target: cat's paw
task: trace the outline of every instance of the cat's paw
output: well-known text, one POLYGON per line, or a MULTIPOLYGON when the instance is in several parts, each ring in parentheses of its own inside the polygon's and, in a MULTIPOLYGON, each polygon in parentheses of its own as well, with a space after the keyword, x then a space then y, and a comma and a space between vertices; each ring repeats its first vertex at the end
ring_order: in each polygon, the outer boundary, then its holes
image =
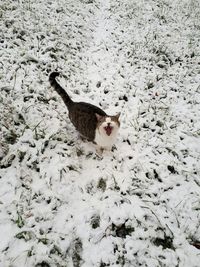
POLYGON ((96 147, 96 155, 100 158, 104 157, 103 156, 103 148, 99 147, 96 147))

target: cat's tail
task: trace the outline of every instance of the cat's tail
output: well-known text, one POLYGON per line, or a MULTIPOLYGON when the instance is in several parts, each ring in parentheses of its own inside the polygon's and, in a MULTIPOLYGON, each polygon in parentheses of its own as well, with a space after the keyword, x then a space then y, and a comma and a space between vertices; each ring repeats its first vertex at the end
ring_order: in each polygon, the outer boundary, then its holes
POLYGON ((61 97, 63 100, 66 106, 69 107, 73 102, 72 100, 66 92, 59 84, 56 80, 55 78, 58 76, 59 76, 59 72, 52 72, 49 76, 49 81, 51 85, 61 97))

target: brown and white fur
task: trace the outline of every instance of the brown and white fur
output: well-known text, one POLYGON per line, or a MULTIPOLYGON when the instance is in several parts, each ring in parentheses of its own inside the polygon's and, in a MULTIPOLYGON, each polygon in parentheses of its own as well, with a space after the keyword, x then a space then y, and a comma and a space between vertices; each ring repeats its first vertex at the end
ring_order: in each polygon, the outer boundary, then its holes
POLYGON ((69 113, 69 117, 72 123, 81 135, 88 140, 94 142, 98 146, 98 150, 106 149, 109 150, 111 149, 116 140, 118 131, 120 126, 119 118, 120 114, 114 116, 110 116, 106 114, 103 110, 96 106, 89 103, 83 102, 74 102, 69 96, 66 92, 59 84, 55 79, 59 74, 58 72, 54 72, 50 74, 49 79, 50 83, 55 90, 60 95, 68 109, 69 113))
POLYGON ((98 121, 97 126, 95 133, 95 137, 94 142, 100 147, 109 150, 111 149, 113 144, 116 142, 118 130, 119 130, 120 123, 119 122, 119 114, 115 116, 103 116, 103 117, 96 114, 97 118, 98 121))

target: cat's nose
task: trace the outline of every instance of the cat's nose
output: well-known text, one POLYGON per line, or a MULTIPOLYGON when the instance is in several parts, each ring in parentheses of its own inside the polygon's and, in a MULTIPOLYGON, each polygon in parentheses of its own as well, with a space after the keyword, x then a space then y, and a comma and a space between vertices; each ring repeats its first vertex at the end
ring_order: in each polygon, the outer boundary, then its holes
POLYGON ((107 126, 110 126, 111 125, 110 121, 108 124, 107 122, 107 126))

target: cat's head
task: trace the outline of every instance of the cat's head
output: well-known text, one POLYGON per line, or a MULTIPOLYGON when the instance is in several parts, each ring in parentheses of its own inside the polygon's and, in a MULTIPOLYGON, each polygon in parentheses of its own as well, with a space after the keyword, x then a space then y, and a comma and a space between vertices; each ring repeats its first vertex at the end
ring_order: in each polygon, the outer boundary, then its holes
POLYGON ((116 114, 118 115, 112 116, 102 116, 98 114, 96 114, 97 122, 97 128, 101 134, 112 137, 112 136, 116 135, 117 132, 120 126, 119 117, 120 117, 120 113, 116 114))

